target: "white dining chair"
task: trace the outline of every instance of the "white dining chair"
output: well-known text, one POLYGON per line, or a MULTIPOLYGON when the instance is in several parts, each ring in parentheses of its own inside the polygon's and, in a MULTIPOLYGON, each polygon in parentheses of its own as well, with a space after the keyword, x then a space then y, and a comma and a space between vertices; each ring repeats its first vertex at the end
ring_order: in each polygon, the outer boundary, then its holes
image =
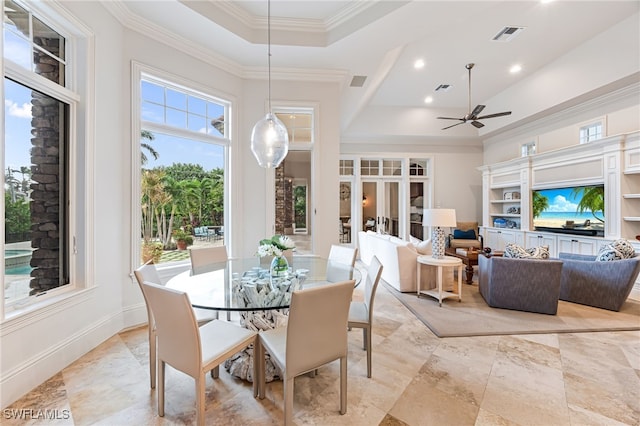
POLYGON ((370 264, 367 269, 364 288, 363 301, 351 301, 349 310, 348 325, 349 329, 354 328, 363 328, 363 347, 367 352, 367 377, 372 377, 372 340, 373 310, 374 300, 377 288, 380 280, 383 267, 376 256, 373 256, 370 264))
POLYGON ((357 255, 357 248, 353 248, 339 245, 332 245, 329 252, 326 276, 327 281, 332 282, 338 282, 352 279, 357 255))
MULTIPOLYGON (((165 368, 167 364, 195 379, 197 425, 204 425, 206 372, 218 367, 221 363, 238 352, 257 342, 257 333, 229 322, 216 320, 199 327, 187 293, 143 281, 142 287, 155 317, 156 325, 158 368, 158 416, 164 417, 165 381, 165 368)), ((254 377, 258 376, 259 365, 255 362, 253 371, 254 377)), ((257 396, 257 384, 254 380, 254 397, 257 396)))
MULTIPOLYGON (((142 283, 146 281, 158 285, 163 285, 162 281, 154 264, 149 261, 134 270, 134 275, 138 283, 144 299, 147 312, 148 322, 149 356, 150 380, 150 386, 153 390, 156 386, 156 364, 157 366, 156 355, 157 352, 156 347, 156 325, 154 316, 143 287, 142 283)), ((198 324, 202 325, 216 318, 214 311, 199 309, 195 313, 198 324)), ((213 378, 218 376, 218 370, 214 369, 212 373, 213 378)))
MULTIPOLYGON (((219 269, 221 264, 228 261, 228 253, 225 245, 220 246, 199 248, 189 248, 192 273, 192 275, 200 274, 213 271, 219 269)), ((231 313, 227 310, 227 321, 231 321, 231 313)), ((219 312, 215 310, 215 318, 219 319, 219 312)), ((203 309, 195 308, 196 311, 200 311, 203 309)), ((197 316, 200 313, 196 312, 197 316)))
POLYGON ((258 369, 258 395, 262 400, 265 395, 265 349, 270 355, 271 359, 283 371, 284 393, 284 425, 292 425, 293 407, 294 378, 302 374, 314 371, 319 367, 336 360, 340 359, 340 413, 345 414, 347 410, 347 355, 348 351, 347 330, 348 312, 355 281, 346 281, 296 291, 292 293, 288 322, 287 326, 259 332, 255 358, 261 365, 258 369))
POLYGON ((199 248, 189 248, 192 273, 194 275, 212 271, 218 269, 220 264, 226 262, 228 259, 228 253, 225 245, 220 246, 199 248))

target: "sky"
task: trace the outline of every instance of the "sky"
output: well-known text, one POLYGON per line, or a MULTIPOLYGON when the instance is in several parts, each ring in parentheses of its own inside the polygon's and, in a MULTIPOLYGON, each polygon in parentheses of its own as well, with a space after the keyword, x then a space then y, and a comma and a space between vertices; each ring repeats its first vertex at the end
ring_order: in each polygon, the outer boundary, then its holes
MULTIPOLYGON (((31 130, 31 90, 20 85, 5 78, 5 135, 6 141, 4 173, 10 168, 18 171, 23 165, 30 168, 31 130)), ((206 171, 224 167, 224 148, 220 145, 216 145, 191 139, 179 138, 162 134, 154 133, 155 139, 148 143, 159 153, 159 157, 156 161, 149 153, 145 152, 149 160, 145 167, 150 168, 157 166, 168 166, 174 163, 191 163, 200 164, 206 171)), ((207 126, 209 133, 221 136, 220 132, 205 122, 211 121, 211 116, 220 117, 224 111, 224 106, 210 102, 200 102, 192 96, 181 100, 179 96, 174 96, 173 105, 179 104, 180 100, 190 101, 193 113, 187 111, 171 110, 174 114, 167 114, 167 124, 179 125, 201 133, 207 132, 207 126), (196 123, 200 127, 194 127, 196 123)), ((163 122, 163 119, 153 115, 154 111, 163 110, 156 108, 151 111, 143 111, 143 117, 151 121, 163 122)), ((158 96, 157 92, 162 90, 155 87, 152 91, 158 96)), ((18 173, 17 178, 22 178, 18 173)))

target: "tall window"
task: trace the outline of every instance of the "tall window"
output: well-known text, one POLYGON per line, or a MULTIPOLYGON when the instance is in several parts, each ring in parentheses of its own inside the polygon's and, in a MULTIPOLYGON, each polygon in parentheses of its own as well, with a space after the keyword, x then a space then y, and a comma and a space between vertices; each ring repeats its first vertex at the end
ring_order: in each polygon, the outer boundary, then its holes
POLYGON ((140 84, 141 125, 140 146, 141 182, 141 232, 141 263, 151 259, 160 264, 189 259, 188 251, 184 249, 192 245, 200 246, 223 245, 225 238, 225 167, 229 143, 229 102, 153 76, 143 74, 140 84))
POLYGON ((70 282, 70 227, 68 207, 72 201, 69 177, 72 166, 69 161, 71 148, 70 133, 71 112, 80 97, 67 87, 67 39, 45 22, 45 18, 36 16, 28 9, 13 1, 4 1, 3 15, 4 101, 4 208, 5 212, 4 231, 4 300, 10 305, 31 296, 39 295, 70 282), (57 83, 53 88, 49 82, 57 83))

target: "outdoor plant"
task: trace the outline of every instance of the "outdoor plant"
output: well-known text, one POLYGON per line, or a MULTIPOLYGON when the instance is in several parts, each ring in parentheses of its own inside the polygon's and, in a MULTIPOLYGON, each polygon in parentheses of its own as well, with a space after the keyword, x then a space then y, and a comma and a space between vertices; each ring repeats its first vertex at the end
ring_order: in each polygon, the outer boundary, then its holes
POLYGON ((193 244, 193 236, 188 232, 181 228, 180 228, 173 230, 172 234, 174 239, 178 245, 179 247, 184 242, 185 246, 189 246, 193 244))

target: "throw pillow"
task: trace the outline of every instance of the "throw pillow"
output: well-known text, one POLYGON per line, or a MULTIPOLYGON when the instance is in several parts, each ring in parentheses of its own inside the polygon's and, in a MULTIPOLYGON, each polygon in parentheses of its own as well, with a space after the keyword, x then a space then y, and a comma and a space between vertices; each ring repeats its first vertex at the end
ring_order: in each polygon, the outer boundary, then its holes
POLYGON ((417 238, 412 235, 410 235, 409 240, 414 246, 422 242, 422 240, 417 238))
POLYGON ((417 244, 414 244, 416 249, 419 254, 424 255, 432 254, 431 241, 430 239, 421 242, 417 244))
POLYGON ((453 238, 456 239, 476 239, 476 235, 474 230, 472 229, 465 231, 459 229, 455 229, 453 234, 453 238))
POLYGON ((504 251, 504 257, 517 258, 540 259, 549 259, 549 247, 545 246, 535 247, 527 249, 514 243, 508 243, 504 251))
POLYGON ((608 261, 623 260, 623 255, 619 251, 615 249, 610 245, 604 245, 600 250, 596 257, 595 261, 608 261))
POLYGON ((624 259, 631 258, 635 256, 635 249, 631 243, 625 239, 619 239, 610 244, 612 248, 621 253, 624 259))

